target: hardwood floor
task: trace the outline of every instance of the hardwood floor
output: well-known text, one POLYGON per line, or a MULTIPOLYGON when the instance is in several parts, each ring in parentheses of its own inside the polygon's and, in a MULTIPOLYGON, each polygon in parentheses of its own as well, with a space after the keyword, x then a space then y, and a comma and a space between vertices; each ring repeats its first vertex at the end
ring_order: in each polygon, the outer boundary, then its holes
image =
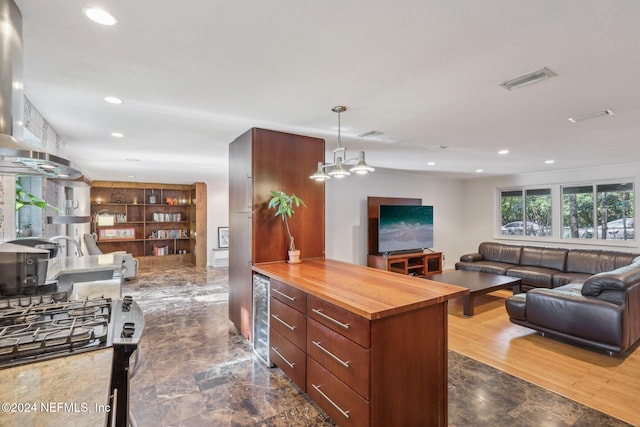
POLYGON ((625 357, 610 356, 545 337, 530 329, 510 323, 503 302, 512 293, 509 291, 498 291, 476 298, 474 317, 462 316, 462 298, 449 302, 449 349, 486 364, 634 425, 640 425, 640 413, 637 402, 640 395, 640 350, 638 346, 625 357))

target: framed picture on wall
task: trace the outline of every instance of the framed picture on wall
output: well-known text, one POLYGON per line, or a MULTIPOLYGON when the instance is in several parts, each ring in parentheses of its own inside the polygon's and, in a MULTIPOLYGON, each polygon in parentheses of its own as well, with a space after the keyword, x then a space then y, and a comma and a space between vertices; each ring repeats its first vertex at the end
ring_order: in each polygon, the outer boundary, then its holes
POLYGON ((229 227, 218 227, 218 248, 228 248, 229 246, 229 227))
POLYGON ((135 240, 136 236, 136 231, 135 227, 127 227, 125 228, 103 228, 99 229, 98 238, 99 241, 104 241, 131 240, 135 240))

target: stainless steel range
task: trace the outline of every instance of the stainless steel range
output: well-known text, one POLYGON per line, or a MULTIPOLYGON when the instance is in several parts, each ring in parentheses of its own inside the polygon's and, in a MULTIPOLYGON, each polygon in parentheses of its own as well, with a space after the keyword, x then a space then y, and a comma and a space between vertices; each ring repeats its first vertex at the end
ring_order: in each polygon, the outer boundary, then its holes
POLYGON ((109 413, 109 425, 126 426, 135 423, 129 413, 129 380, 135 373, 140 361, 140 340, 144 326, 144 319, 142 311, 138 305, 131 297, 115 300, 108 298, 95 298, 78 301, 67 301, 65 292, 47 294, 15 296, 0 299, 0 370, 16 366, 78 353, 112 347, 114 352, 111 376, 111 406, 114 410, 109 413), (130 367, 130 357, 135 353, 135 365, 130 367))

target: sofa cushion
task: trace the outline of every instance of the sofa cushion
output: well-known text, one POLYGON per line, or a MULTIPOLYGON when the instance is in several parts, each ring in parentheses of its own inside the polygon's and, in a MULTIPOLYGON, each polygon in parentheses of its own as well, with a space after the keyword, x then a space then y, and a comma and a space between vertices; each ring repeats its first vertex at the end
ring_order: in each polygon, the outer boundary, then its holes
POLYGON ((566 272, 574 272, 594 274, 610 271, 631 264, 638 254, 620 252, 596 250, 573 249, 568 252, 567 259, 566 272))
POLYGON ((633 253, 617 252, 611 251, 603 251, 603 255, 604 255, 612 259, 613 265, 613 269, 617 269, 631 264, 636 261, 638 255, 633 253))
POLYGON ((522 248, 522 246, 512 245, 505 245, 500 243, 484 242, 479 245, 478 252, 482 255, 484 260, 519 265, 522 248))
POLYGON ((516 266, 507 269, 506 274, 508 276, 520 278, 522 281, 522 285, 536 287, 551 288, 553 275, 556 271, 556 270, 541 267, 527 266, 516 266))
POLYGON ((584 283, 593 274, 585 273, 580 273, 574 272, 572 273, 561 272, 557 273, 554 273, 552 280, 552 288, 556 288, 570 283, 584 283))
POLYGON ((504 263, 500 262, 488 261, 468 262, 460 261, 455 264, 455 269, 459 270, 478 271, 488 273, 504 275, 508 268, 512 267, 512 264, 504 263))
POLYGON ((602 251, 598 250, 589 250, 573 249, 567 255, 566 272, 573 273, 595 274, 603 270, 599 270, 599 257, 602 251))
POLYGON ((542 267, 560 271, 564 271, 566 262, 566 258, 568 250, 567 249, 535 247, 526 246, 522 248, 522 252, 520 261, 520 265, 527 266, 542 267))

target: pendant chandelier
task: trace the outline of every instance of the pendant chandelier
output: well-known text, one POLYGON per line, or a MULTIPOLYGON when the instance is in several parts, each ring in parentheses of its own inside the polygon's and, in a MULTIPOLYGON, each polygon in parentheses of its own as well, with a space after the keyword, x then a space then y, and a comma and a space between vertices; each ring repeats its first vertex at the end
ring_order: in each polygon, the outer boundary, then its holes
POLYGON ((337 148, 333 150, 333 163, 326 163, 318 162, 318 169, 310 178, 317 181, 324 181, 333 177, 338 178, 342 178, 348 176, 352 173, 363 175, 374 172, 374 168, 366 164, 364 151, 360 151, 358 157, 354 157, 350 159, 347 158, 346 148, 341 145, 341 129, 340 114, 348 109, 344 106, 335 106, 331 110, 338 114, 338 129, 337 148), (346 169, 345 165, 351 163, 356 163, 350 169, 346 169))

